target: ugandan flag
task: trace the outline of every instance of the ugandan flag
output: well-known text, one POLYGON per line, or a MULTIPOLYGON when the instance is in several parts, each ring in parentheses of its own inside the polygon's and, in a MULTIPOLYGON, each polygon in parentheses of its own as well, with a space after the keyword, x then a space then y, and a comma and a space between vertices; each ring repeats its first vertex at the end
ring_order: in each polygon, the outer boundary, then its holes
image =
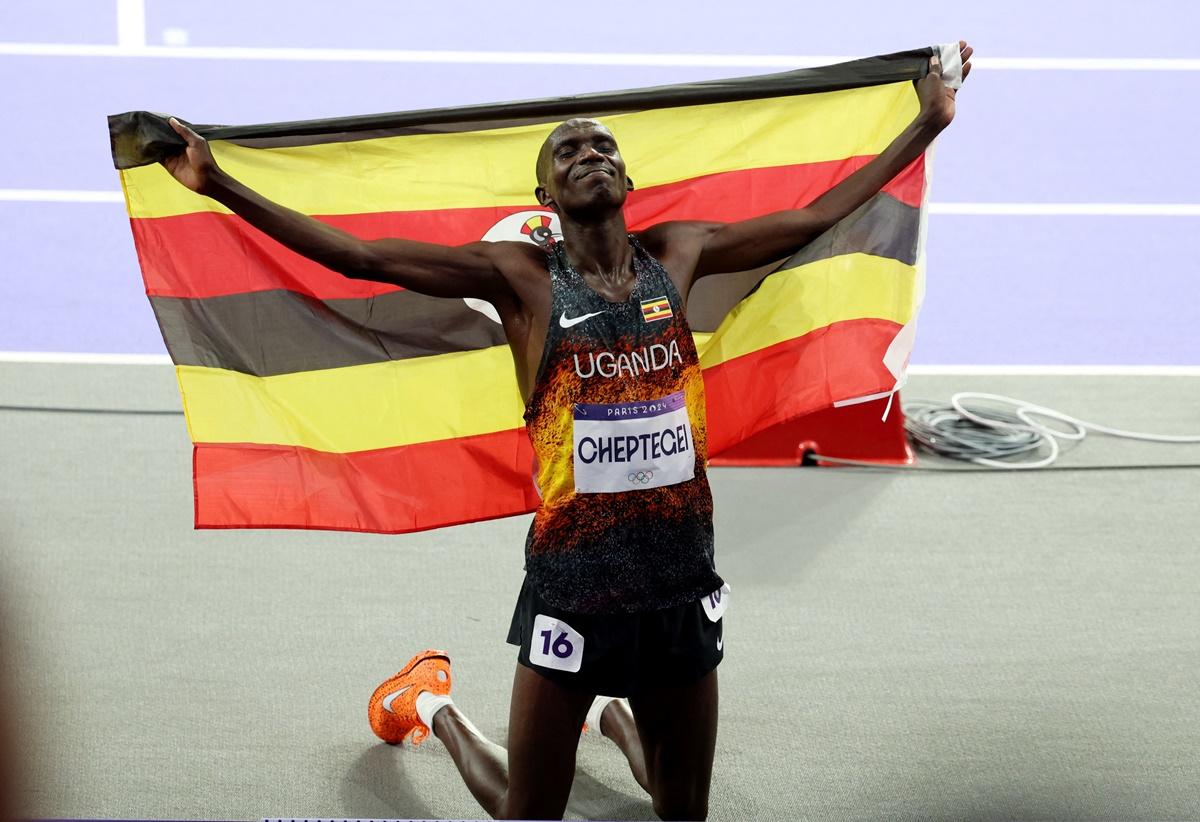
POLYGON ((668 298, 663 296, 649 300, 641 301, 640 307, 644 321, 649 322, 671 318, 673 315, 668 298))
MULTIPOLYGON (((182 187, 155 161, 182 146, 163 116, 136 111, 110 117, 110 135, 148 296, 176 368, 193 449, 196 527, 284 527, 404 532, 533 511, 538 501, 511 356, 491 305, 425 296, 387 285, 347 279, 285 249, 217 204, 182 187)), ((269 198, 365 238, 402 237, 446 244, 505 239, 545 243, 559 225, 533 198, 535 158, 554 125, 573 116, 601 117, 614 134, 638 187, 628 198, 627 223, 635 231, 666 220, 734 221, 804 205, 869 161, 912 121, 919 108, 913 82, 927 71, 929 48, 826 67, 743 79, 492 105, 244 127, 198 126, 223 169, 269 198)), ((707 385, 710 454, 714 455, 775 424, 829 406, 894 390, 898 377, 883 360, 915 315, 921 291, 920 255, 926 175, 919 159, 855 213, 790 259, 762 271, 703 280, 689 307, 707 385)))

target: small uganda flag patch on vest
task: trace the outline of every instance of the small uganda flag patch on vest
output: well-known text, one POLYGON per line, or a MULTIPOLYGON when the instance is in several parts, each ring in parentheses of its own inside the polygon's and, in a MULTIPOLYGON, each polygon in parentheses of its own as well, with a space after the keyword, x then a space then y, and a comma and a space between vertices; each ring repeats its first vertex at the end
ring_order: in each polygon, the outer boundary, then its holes
POLYGON ((673 316, 669 301, 666 295, 662 297, 641 301, 641 309, 645 322, 651 322, 666 319, 673 316))

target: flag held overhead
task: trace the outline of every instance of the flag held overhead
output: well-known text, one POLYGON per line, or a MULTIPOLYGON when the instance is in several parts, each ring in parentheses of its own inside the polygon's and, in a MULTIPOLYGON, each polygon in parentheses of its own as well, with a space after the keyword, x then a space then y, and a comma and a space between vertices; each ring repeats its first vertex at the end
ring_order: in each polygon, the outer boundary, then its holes
MULTIPOLYGON (((182 141, 162 115, 132 112, 110 117, 110 134, 148 295, 176 367, 192 437, 197 527, 285 527, 404 532, 532 511, 537 505, 522 406, 502 328, 487 303, 428 297, 389 285, 345 278, 276 244, 216 202, 180 187, 156 161, 179 151, 182 141)), ((635 232, 666 220, 733 221, 805 205, 867 163, 913 120, 919 105, 912 81, 926 74, 933 49, 922 49, 831 66, 742 79, 511 103, 254 126, 194 126, 224 169, 270 199, 365 238, 401 237, 451 245, 503 238, 545 245, 556 231, 556 217, 535 200, 534 162, 543 139, 558 122, 575 116, 604 117, 639 185, 625 204, 627 225, 635 232)), ((916 314, 922 289, 921 230, 926 187, 925 159, 920 157, 871 200, 811 244, 746 286, 716 328, 695 328, 708 397, 709 449, 714 455, 777 423, 846 400, 891 390, 898 380, 883 360, 898 333, 916 314)), ((640 304, 646 323, 671 317, 670 303, 653 297, 640 304)))

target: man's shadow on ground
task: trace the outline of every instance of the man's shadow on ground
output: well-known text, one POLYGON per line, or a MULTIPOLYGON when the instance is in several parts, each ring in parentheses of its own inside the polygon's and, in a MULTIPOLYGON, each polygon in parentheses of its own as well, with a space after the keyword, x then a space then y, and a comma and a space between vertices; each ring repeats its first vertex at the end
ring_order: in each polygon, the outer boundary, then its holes
POLYGON ((577 768, 575 778, 565 816, 574 818, 616 820, 650 820, 657 819, 651 802, 648 797, 635 797, 614 789, 603 783, 577 768))
MULTIPOLYGON (((404 749, 379 743, 362 752, 346 772, 339 789, 342 811, 347 818, 436 818, 438 813, 421 798, 421 792, 404 771, 404 749)), ((575 818, 623 820, 655 819, 653 808, 648 798, 631 796, 611 788, 578 769, 565 816, 575 818)), ((447 755, 445 766, 453 771, 454 765, 447 755)))

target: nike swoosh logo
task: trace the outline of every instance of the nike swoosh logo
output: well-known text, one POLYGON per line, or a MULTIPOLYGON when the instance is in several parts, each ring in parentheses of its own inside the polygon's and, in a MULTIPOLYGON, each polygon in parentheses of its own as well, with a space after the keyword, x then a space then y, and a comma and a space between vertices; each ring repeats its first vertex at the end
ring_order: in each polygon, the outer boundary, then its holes
POLYGON ((605 311, 600 311, 587 314, 572 318, 568 318, 565 310, 559 320, 560 326, 565 329, 573 326, 593 317, 606 313, 605 311))
POLYGON ((723 651, 723 636, 718 638, 716 645, 718 651, 723 651))
POLYGON ((394 712, 392 709, 392 705, 395 699, 407 692, 412 686, 411 684, 406 686, 387 695, 382 702, 382 708, 389 712, 394 712))

